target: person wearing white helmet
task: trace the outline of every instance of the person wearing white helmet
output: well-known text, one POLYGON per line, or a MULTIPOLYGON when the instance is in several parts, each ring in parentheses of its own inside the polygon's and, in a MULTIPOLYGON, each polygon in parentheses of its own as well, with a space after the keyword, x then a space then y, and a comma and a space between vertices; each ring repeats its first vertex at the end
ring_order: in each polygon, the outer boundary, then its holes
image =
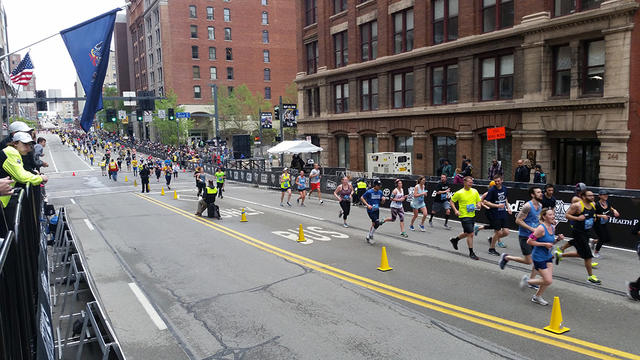
MULTIPOLYGON (((16 183, 23 184, 39 185, 48 181, 47 177, 43 175, 36 175, 24 169, 22 158, 33 150, 33 139, 28 133, 22 132, 16 132, 8 146, 0 151, 0 178, 4 178, 7 176, 14 180, 13 187, 16 183)), ((6 207, 12 194, 0 196, 0 200, 3 207, 6 207)))

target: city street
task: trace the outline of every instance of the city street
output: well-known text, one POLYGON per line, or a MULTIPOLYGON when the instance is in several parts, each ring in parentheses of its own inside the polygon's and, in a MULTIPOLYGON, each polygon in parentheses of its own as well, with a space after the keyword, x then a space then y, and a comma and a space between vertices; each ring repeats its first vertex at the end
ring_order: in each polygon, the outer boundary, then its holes
MULTIPOLYGON (((398 223, 386 223, 375 233, 375 245, 364 242, 370 222, 363 208, 353 207, 345 229, 338 217, 339 203, 325 194, 322 206, 315 196, 303 207, 297 206, 295 192, 290 207, 279 207, 279 191, 230 182, 225 185, 224 199, 218 200, 223 220, 195 216, 197 197, 192 173, 182 173, 163 196, 160 192, 165 180, 151 177, 151 194, 141 194, 131 172, 120 172, 117 183, 100 174, 98 155, 93 167, 53 135, 44 135, 48 139, 44 160, 49 163, 47 193, 54 206, 66 206, 82 247, 105 247, 104 256, 113 256, 130 281, 139 287, 152 307, 146 313, 160 315, 156 322, 159 345, 141 340, 144 327, 128 328, 127 319, 139 317, 139 303, 114 302, 107 286, 101 287, 101 279, 109 279, 111 269, 98 265, 105 261, 98 256, 88 257, 88 265, 125 355, 131 358, 150 358, 146 349, 156 348, 156 358, 223 359, 414 359, 439 358, 578 359, 591 358, 640 359, 640 345, 637 340, 639 304, 628 300, 624 292, 624 282, 638 277, 640 268, 636 253, 624 249, 603 248, 599 269, 593 271, 603 281, 601 286, 588 285, 586 272, 580 259, 565 259, 554 270, 554 282, 544 295, 550 306, 541 306, 530 301, 533 289, 519 290, 519 279, 531 269, 511 262, 504 271, 497 266, 497 257, 487 254, 489 231, 482 231, 476 238, 474 247, 481 261, 469 260, 464 240, 455 252, 448 239, 462 231, 459 222, 451 221, 452 230, 444 229, 442 219, 434 219, 434 227, 401 238, 398 223), (555 296, 561 300, 563 324, 572 330, 560 336, 541 329, 548 325, 555 296), (392 271, 378 272, 383 245, 386 250, 392 271), (297 242, 299 225, 304 228, 305 242, 297 242), (243 208, 249 221, 240 222, 243 208)), ((517 235, 513 231, 506 240, 507 248, 498 251, 520 256, 517 235)), ((382 209, 380 217, 387 217, 390 211, 382 209)), ((404 214, 407 228, 412 215, 404 214)))

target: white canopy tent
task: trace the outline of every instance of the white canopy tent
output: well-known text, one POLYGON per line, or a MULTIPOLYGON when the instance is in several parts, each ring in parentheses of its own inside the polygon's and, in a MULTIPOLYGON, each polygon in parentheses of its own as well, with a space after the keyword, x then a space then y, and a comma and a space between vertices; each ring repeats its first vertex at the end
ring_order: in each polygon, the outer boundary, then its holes
POLYGON ((266 151, 270 154, 290 154, 311 153, 320 152, 324 150, 320 147, 316 146, 305 140, 292 140, 288 141, 284 141, 266 151))

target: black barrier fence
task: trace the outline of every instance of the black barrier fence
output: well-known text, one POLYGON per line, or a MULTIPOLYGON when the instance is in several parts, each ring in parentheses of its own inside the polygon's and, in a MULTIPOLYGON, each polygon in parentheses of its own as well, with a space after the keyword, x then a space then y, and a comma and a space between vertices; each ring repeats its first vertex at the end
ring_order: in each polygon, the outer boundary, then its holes
POLYGON ((23 189, 17 188, 8 205, 2 212, 0 223, 0 236, 3 240, 0 249, 0 359, 54 359, 54 348, 51 317, 48 270, 46 252, 46 238, 43 234, 39 220, 42 213, 42 204, 40 187, 27 187, 23 189))
MULTIPOLYGON (((609 201, 620 213, 620 218, 611 218, 607 225, 610 232, 611 238, 609 245, 631 249, 635 248, 636 240, 631 232, 634 226, 640 222, 640 192, 635 190, 609 189, 609 201)), ((227 169, 226 174, 227 180, 249 183, 276 189, 280 188, 279 179, 281 172, 267 171, 227 169)), ((511 229, 517 229, 515 218, 522 207, 530 198, 528 190, 533 184, 504 182, 504 184, 508 191, 508 198, 513 214, 508 217, 507 226, 511 229)), ((571 204, 571 200, 574 195, 574 188, 570 186, 556 186, 556 203, 555 210, 559 223, 557 232, 572 236, 565 214, 571 204)), ((323 175, 321 182, 321 192, 332 194, 342 180, 340 175, 323 175)), ((430 176, 427 186, 429 193, 426 203, 429 211, 431 210, 438 178, 430 176)), ((380 174, 379 179, 382 184, 381 190, 387 197, 395 187, 394 180, 399 177, 387 178, 380 174)), ((403 180, 403 187, 406 194, 414 187, 417 176, 399 176, 403 180)), ((487 191, 489 180, 479 180, 473 186, 481 194, 487 191)), ((480 223, 488 223, 485 210, 476 214, 476 221, 480 223)), ((453 193, 463 186, 450 184, 453 193)), ((407 201, 405 205, 405 211, 412 211, 407 201)), ((210 167, 205 167, 205 172, 211 174, 210 167)), ((436 217, 444 217, 444 213, 438 213, 436 217)), ((452 212, 451 219, 458 219, 452 212)), ((381 207, 389 207, 388 201, 381 207)), ((597 193, 599 188, 592 188, 597 193)))

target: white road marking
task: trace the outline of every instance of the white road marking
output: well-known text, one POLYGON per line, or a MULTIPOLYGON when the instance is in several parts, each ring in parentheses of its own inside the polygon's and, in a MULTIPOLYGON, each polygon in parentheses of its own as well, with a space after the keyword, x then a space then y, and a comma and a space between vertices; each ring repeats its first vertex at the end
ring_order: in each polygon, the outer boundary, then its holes
POLYGON ((313 216, 285 209, 286 208, 272 206, 259 203, 234 197, 226 196, 226 198, 227 198, 248 203, 255 205, 264 207, 289 213, 321 221, 325 221, 325 219, 318 217, 313 216))
POLYGON ((51 147, 49 147, 48 150, 50 155, 51 161, 52 164, 54 168, 56 173, 58 173, 59 172, 57 167, 55 163, 55 162, 51 149, 51 147))
POLYGON ((88 219, 83 219, 88 228, 92 231, 96 230, 95 229, 94 227, 88 219))
POLYGON ((138 285, 134 283, 129 283, 129 286, 134 294, 145 310, 153 322, 159 330, 166 330, 167 328, 166 324, 160 317, 147 298, 142 292, 138 285))
POLYGON ((89 168, 89 170, 94 170, 87 161, 81 158, 77 153, 77 152, 72 150, 71 152, 77 157, 81 160, 81 162, 89 168))
POLYGON ((70 200, 72 204, 76 204, 75 200, 72 198, 70 200))

